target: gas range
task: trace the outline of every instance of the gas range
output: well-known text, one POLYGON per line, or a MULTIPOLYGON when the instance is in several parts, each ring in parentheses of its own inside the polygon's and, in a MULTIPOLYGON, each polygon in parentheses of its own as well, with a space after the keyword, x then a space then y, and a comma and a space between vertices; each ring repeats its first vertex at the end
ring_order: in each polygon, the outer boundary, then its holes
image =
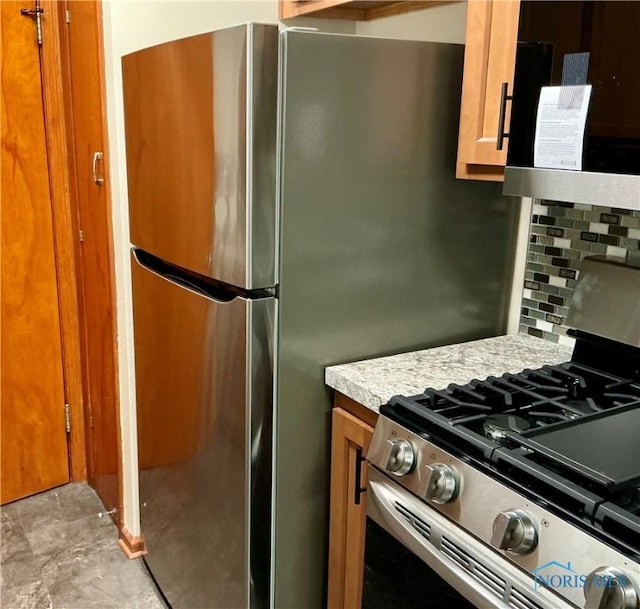
POLYGON ((477 606, 528 609, 575 607, 591 609, 640 609, 640 269, 605 259, 585 259, 569 319, 574 321, 576 345, 570 362, 450 386, 444 390, 428 389, 416 396, 396 396, 382 407, 367 458, 370 463, 368 514, 404 543, 477 606), (622 325, 601 324, 590 312, 600 304, 593 291, 612 270, 627 279, 619 289, 638 289, 636 307, 615 314, 626 316, 622 325))

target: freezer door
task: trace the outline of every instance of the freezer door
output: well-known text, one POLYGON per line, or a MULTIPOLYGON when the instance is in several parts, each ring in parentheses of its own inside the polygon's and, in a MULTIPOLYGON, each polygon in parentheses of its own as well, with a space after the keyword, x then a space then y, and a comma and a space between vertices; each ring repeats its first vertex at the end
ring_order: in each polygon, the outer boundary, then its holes
POLYGON ((275 299, 249 300, 237 297, 226 302, 201 295, 195 286, 179 286, 180 278, 166 279, 133 260, 133 289, 139 470, 142 532, 148 551, 146 562, 173 609, 212 608, 244 609, 266 607, 262 601, 269 598, 269 557, 271 506, 272 348, 275 299))
POLYGON ((179 266, 246 289, 275 286, 275 163, 277 76, 277 26, 249 24, 159 45, 123 57, 123 77, 129 206, 131 241, 134 245, 179 266))

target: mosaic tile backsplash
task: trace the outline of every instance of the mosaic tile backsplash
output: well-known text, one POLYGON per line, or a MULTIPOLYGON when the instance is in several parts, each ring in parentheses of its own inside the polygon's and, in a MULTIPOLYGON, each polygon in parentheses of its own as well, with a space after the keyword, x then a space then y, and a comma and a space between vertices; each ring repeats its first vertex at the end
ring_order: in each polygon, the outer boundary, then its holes
POLYGON ((640 212, 579 204, 542 201, 533 204, 519 331, 555 342, 572 345, 574 340, 566 334, 565 319, 579 272, 580 262, 583 257, 591 255, 607 255, 625 258, 631 261, 640 262, 640 212))

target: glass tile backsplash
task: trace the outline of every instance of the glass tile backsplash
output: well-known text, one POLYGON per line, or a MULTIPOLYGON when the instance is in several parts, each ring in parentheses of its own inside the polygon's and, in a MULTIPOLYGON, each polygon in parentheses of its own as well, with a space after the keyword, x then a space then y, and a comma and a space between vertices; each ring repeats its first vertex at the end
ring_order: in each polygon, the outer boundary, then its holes
POLYGON ((578 204, 542 201, 533 204, 519 331, 555 342, 572 345, 574 340, 566 335, 565 319, 579 272, 580 262, 583 257, 591 255, 609 255, 640 262, 640 212, 578 204))

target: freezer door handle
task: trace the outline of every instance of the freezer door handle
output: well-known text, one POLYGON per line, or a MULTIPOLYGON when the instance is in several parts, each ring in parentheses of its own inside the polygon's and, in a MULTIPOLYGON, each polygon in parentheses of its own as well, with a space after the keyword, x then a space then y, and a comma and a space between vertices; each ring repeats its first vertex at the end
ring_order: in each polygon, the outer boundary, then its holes
POLYGON ((175 268, 170 264, 142 250, 134 248, 132 254, 137 263, 143 268, 163 279, 213 301, 223 304, 231 302, 238 296, 243 296, 242 291, 232 286, 228 286, 207 278, 202 278, 184 269, 175 268))
POLYGON ((223 301, 219 301, 197 285, 183 277, 178 276, 173 274, 166 274, 161 276, 171 282, 182 287, 205 297, 210 298, 219 302, 225 302, 223 301))

